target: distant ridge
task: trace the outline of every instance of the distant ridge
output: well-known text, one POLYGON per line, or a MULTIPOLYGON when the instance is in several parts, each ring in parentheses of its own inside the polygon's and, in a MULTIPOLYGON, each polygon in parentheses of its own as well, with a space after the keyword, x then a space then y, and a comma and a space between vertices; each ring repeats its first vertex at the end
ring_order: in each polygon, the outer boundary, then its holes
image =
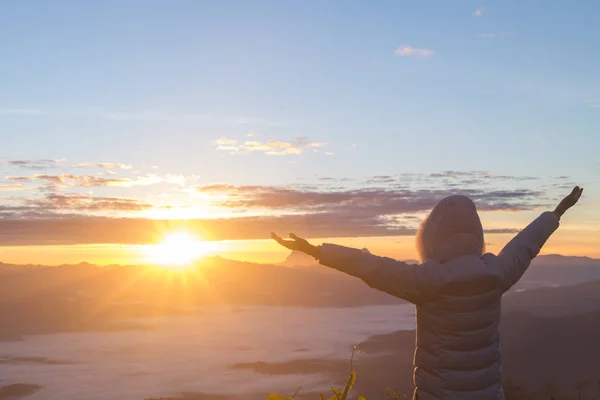
MULTIPOLYGON (((551 265, 572 266, 579 266, 600 267, 600 258, 594 258, 586 256, 569 256, 557 254, 549 254, 545 255, 540 255, 535 258, 532 263, 533 266, 551 265)), ((119 267, 126 266, 135 267, 148 266, 152 264, 117 264, 99 265, 83 261, 76 263, 68 263, 56 265, 36 264, 17 264, 7 263, 0 261, 0 269, 4 268, 23 267, 35 268, 56 267, 96 267, 100 266, 109 267, 119 267)), ((318 262, 311 257, 301 252, 293 251, 281 263, 275 263, 275 265, 292 266, 305 266, 318 265, 318 262)), ((202 264, 206 262, 225 261, 234 261, 218 255, 214 255, 200 259, 196 263, 202 264)), ((419 264, 418 260, 412 259, 399 260, 411 264, 419 264)), ((360 250, 371 254, 367 247, 360 250)), ((271 264, 260 262, 251 262, 251 264, 271 264)))
POLYGON ((313 257, 299 251, 292 251, 286 258, 283 262, 278 264, 288 267, 307 267, 318 266, 319 262, 313 258, 313 257))
POLYGON ((541 255, 535 258, 533 262, 542 263, 563 264, 568 263, 571 265, 589 265, 593 264, 597 265, 600 264, 600 259, 597 259, 586 256, 568 256, 557 254, 549 254, 547 255, 541 255))

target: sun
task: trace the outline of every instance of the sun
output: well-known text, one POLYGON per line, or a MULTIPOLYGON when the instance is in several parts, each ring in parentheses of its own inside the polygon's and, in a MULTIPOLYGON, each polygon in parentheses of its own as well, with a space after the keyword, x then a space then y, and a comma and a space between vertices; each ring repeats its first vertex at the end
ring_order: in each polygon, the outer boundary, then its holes
POLYGON ((148 251, 148 258, 150 262, 162 265, 171 268, 182 268, 190 265, 195 260, 207 255, 211 252, 211 247, 208 242, 199 240, 187 232, 178 232, 169 234, 158 244, 149 246, 148 251))

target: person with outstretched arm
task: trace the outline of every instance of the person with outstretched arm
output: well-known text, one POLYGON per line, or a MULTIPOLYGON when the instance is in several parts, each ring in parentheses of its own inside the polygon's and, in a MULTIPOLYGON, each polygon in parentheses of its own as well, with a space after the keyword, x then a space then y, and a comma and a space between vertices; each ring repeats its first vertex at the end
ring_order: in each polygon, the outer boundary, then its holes
POLYGON ((501 296, 520 279, 548 239, 558 227, 562 215, 579 201, 583 188, 575 187, 552 212, 544 212, 511 240, 497 255, 485 253, 483 229, 475 204, 468 197, 456 195, 445 198, 439 202, 421 224, 417 234, 417 248, 421 263, 412 265, 389 258, 376 256, 360 250, 332 244, 313 245, 303 238, 290 234, 291 240, 285 240, 272 232, 272 238, 288 249, 300 251, 312 256, 322 264, 361 279, 371 287, 416 304, 417 336, 414 360, 414 400, 504 400, 501 378, 501 362, 499 328, 501 296))

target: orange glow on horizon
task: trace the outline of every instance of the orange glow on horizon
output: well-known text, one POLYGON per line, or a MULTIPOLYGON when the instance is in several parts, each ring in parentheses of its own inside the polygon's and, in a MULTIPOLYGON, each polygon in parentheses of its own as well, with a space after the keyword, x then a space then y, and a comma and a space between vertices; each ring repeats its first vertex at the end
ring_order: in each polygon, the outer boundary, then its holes
MULTIPOLYGON (((184 229, 177 229, 167 226, 157 227, 158 243, 141 245, 123 244, 40 245, 24 246, 0 246, 0 262, 12 264, 38 264, 49 265, 72 264, 87 262, 98 265, 118 264, 123 265, 152 264, 167 266, 171 264, 186 264, 180 261, 192 261, 214 255, 236 260, 263 263, 280 263, 289 255, 289 251, 270 239, 254 240, 205 241, 184 229)), ((400 259, 417 259, 413 236, 401 236, 399 237, 309 238, 310 243, 319 244, 325 242, 358 248, 368 248, 373 254, 400 259)), ((568 223, 563 225, 550 239, 540 254, 556 253, 569 256, 587 256, 600 259, 600 248, 596 232, 572 230, 568 223)), ((513 233, 486 234, 487 251, 497 253, 514 235, 513 233)))

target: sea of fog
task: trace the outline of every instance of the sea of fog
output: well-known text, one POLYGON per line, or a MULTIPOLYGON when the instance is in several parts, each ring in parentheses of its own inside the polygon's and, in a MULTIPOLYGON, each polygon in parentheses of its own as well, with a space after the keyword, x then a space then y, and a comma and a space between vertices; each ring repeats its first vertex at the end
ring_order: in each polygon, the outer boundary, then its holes
POLYGON ((258 361, 275 362, 314 358, 331 359, 349 359, 354 345, 370 336, 405 329, 414 329, 414 307, 410 305, 395 305, 352 308, 230 307, 203 309, 198 317, 170 317, 135 320, 152 328, 143 330, 112 332, 66 333, 28 336, 24 340, 0 342, 0 379, 0 386, 18 382, 38 385, 43 387, 27 398, 31 400, 62 400, 67 399, 104 400, 112 398, 123 400, 142 400, 147 397, 171 396, 186 392, 197 392, 218 394, 284 392, 291 393, 301 385, 305 388, 325 389, 332 383, 329 377, 322 375, 267 375, 251 371, 229 368, 233 363, 258 361), (34 362, 40 358, 45 358, 45 362, 34 362))

